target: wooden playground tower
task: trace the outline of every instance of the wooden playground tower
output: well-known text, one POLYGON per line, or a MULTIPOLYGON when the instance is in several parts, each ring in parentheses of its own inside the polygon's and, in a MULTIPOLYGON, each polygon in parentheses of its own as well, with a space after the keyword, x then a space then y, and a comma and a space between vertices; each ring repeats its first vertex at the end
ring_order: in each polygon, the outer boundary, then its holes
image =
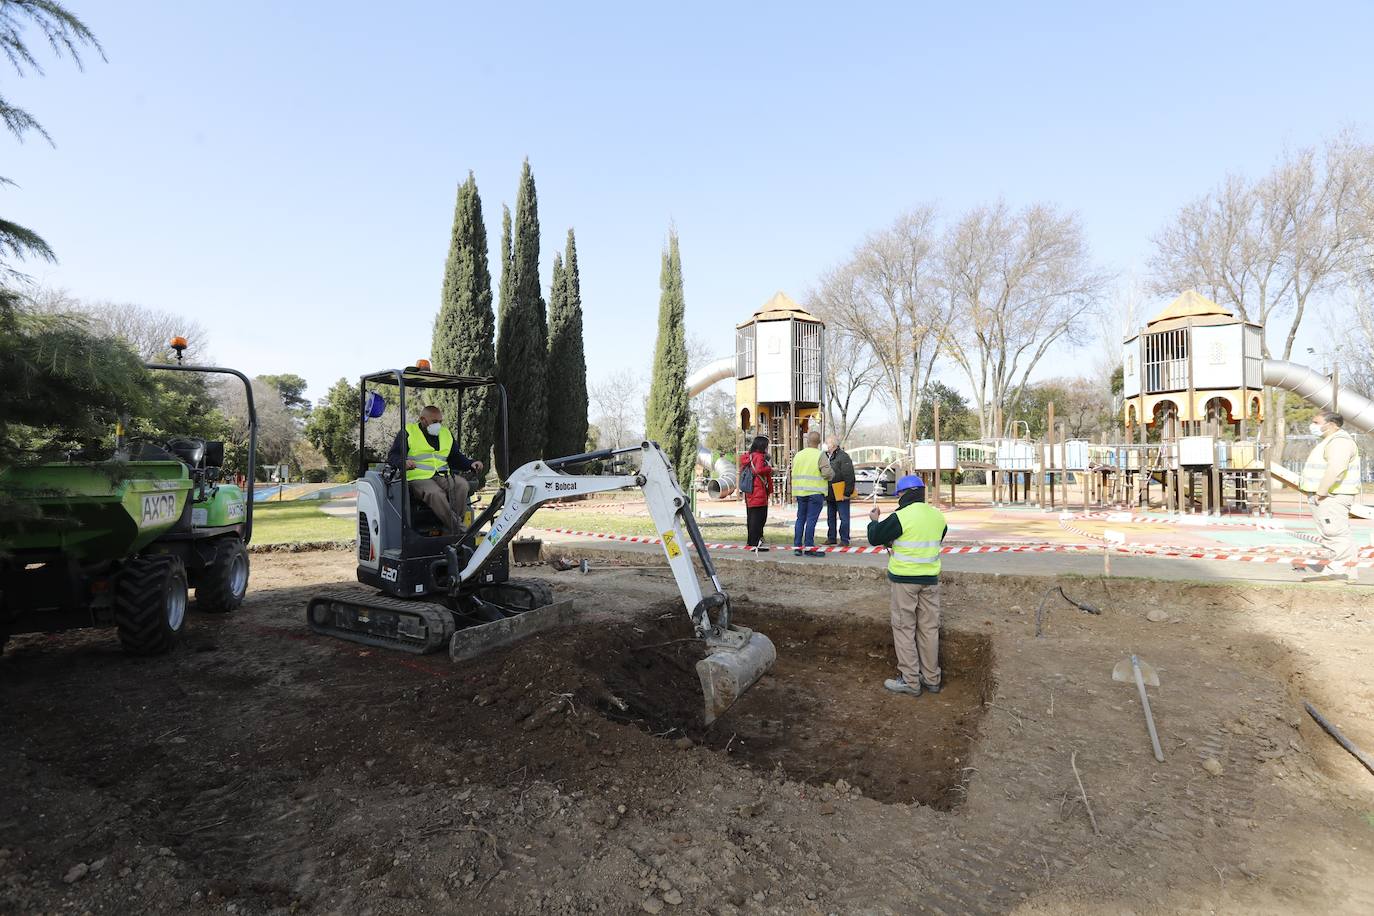
MULTIPOLYGON (((994 505, 1035 504, 1045 508, 1071 508, 1070 477, 1076 478, 1074 506, 1150 506, 1152 492, 1159 492, 1165 511, 1257 514, 1270 512, 1270 472, 1257 433, 1263 418, 1262 327, 1241 319, 1195 291, 1187 291, 1123 343, 1124 441, 1070 439, 1049 404, 1045 439, 1039 442, 1012 436, 974 442, 941 442, 937 409, 934 442, 911 445, 909 469, 925 476, 931 497, 940 501, 940 471, 984 470, 988 475, 994 505)), ((993 421, 999 432, 1004 429, 1000 415, 993 421)))
POLYGON ((1219 514, 1226 511, 1269 512, 1270 475, 1258 439, 1247 438, 1263 421, 1263 327, 1241 319, 1195 291, 1189 289, 1123 343, 1123 417, 1127 437, 1115 462, 1119 478, 1115 483, 1122 503, 1148 504, 1151 484, 1161 485, 1166 512, 1197 510, 1219 514), (1149 443, 1149 428, 1156 430, 1158 443, 1149 443))
POLYGON ((821 430, 824 396, 824 322, 779 291, 736 329, 736 413, 740 431, 748 438, 764 434, 770 441, 770 462, 774 469, 774 497, 786 502, 791 500, 789 469, 792 455, 803 446, 803 435, 812 429, 821 430))

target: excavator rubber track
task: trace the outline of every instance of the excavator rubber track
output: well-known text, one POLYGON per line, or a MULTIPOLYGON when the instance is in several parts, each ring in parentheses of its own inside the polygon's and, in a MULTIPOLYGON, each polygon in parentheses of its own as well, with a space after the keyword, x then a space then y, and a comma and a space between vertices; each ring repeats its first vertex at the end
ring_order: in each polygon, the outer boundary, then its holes
POLYGON ((429 602, 395 599, 373 592, 356 589, 343 589, 317 594, 308 601, 306 612, 307 622, 313 632, 369 646, 392 649, 414 654, 426 654, 446 648, 456 628, 452 611, 444 605, 429 602))
POLYGON ((553 603, 554 599, 552 587, 547 581, 537 579, 511 578, 504 582, 482 587, 478 593, 483 600, 520 610, 533 610, 553 603))

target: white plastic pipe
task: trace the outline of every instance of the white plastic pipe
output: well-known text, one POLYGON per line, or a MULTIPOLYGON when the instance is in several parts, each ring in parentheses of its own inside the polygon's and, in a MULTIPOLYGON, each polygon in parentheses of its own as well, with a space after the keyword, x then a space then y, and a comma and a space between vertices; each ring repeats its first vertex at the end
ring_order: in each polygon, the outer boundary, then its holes
MULTIPOLYGON (((1333 386, 1329 378, 1305 366, 1293 362, 1281 360, 1264 360, 1262 372, 1264 384, 1286 390, 1297 394, 1321 409, 1333 409, 1333 386)), ((1337 412, 1343 416, 1345 429, 1369 434, 1374 432, 1374 402, 1349 388, 1341 386, 1338 392, 1338 402, 1335 406, 1337 412)))

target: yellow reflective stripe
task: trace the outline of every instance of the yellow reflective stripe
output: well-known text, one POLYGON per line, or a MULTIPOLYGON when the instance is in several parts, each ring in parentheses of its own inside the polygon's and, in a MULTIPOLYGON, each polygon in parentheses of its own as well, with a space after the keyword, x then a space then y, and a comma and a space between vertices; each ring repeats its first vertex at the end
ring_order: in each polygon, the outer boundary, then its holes
MULTIPOLYGON (((1314 493, 1319 485, 1329 466, 1326 460, 1326 451, 1332 441, 1337 438, 1354 439, 1342 431, 1326 439, 1313 449, 1303 467, 1301 480, 1303 489, 1314 493)), ((1357 495, 1360 490, 1359 471, 1361 464, 1357 448, 1350 461, 1339 475, 1325 495, 1357 495)))
POLYGON ((447 428, 442 429, 438 437, 441 451, 435 452, 416 423, 406 425, 408 459, 416 464, 415 468, 407 470, 406 477, 407 481, 429 479, 439 472, 448 469, 447 458, 453 447, 453 435, 447 428))
POLYGON ((792 472, 792 487, 794 496, 818 495, 825 493, 826 485, 820 471, 820 450, 812 448, 806 448, 797 452, 793 459, 792 472))
POLYGON ((942 542, 939 538, 944 529, 944 518, 938 511, 922 503, 916 503, 898 509, 896 513, 903 526, 903 537, 894 541, 888 567, 889 573, 899 576, 938 576, 941 567, 939 558, 942 542))

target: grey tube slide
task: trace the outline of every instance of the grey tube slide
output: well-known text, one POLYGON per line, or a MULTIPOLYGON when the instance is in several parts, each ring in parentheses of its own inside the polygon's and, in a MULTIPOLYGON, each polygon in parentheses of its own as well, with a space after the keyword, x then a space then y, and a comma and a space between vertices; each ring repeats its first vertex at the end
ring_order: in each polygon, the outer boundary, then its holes
MULTIPOLYGON (((714 500, 724 499, 733 494, 737 484, 737 471, 733 462, 724 458, 712 464, 710 451, 704 448, 698 448, 697 464, 708 479, 707 488, 708 497, 714 500)), ((689 397, 694 397, 713 385, 735 376, 735 357, 731 356, 713 361, 692 374, 686 381, 689 397)))
MULTIPOLYGON (((1264 360, 1262 370, 1264 384, 1295 393, 1322 409, 1332 409, 1332 385, 1330 379, 1305 366, 1285 360, 1264 360)), ((1367 434, 1374 433, 1374 402, 1349 388, 1342 386, 1338 391, 1337 411, 1343 416, 1346 429, 1367 434)))

